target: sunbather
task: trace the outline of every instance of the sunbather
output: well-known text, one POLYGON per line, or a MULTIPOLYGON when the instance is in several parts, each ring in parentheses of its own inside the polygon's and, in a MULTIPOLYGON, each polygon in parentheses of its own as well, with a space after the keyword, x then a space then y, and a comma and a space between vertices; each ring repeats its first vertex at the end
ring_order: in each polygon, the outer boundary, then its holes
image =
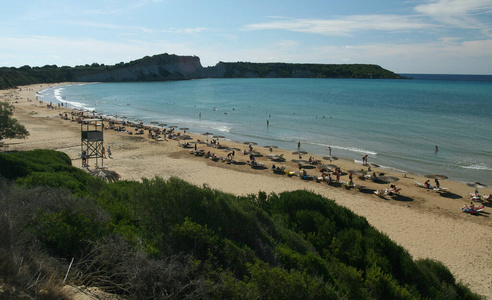
POLYGON ((394 184, 390 185, 390 189, 387 189, 386 192, 388 195, 394 195, 398 194, 401 190, 401 188, 397 188, 396 185, 392 185, 394 184))

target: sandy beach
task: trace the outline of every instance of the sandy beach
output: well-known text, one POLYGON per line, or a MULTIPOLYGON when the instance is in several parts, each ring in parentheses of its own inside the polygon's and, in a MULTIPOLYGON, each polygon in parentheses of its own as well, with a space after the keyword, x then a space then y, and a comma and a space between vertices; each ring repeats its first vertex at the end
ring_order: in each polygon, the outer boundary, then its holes
MULTIPOLYGON (((354 183, 366 186, 366 190, 348 189, 342 186, 331 186, 323 182, 307 181, 297 176, 277 175, 270 170, 272 163, 268 157, 269 149, 253 145, 254 150, 263 154, 256 160, 264 163, 267 169, 254 169, 246 164, 229 164, 191 155, 188 150, 178 145, 184 141, 170 140, 155 141, 146 135, 132 135, 111 130, 104 130, 104 144, 106 148, 111 147, 113 157, 103 160, 104 166, 119 173, 124 180, 137 180, 159 176, 165 179, 174 176, 200 186, 207 185, 211 188, 238 195, 262 192, 273 193, 301 189, 309 190, 331 199, 364 217, 376 228, 409 251, 414 258, 431 258, 443 262, 461 282, 469 286, 474 292, 492 298, 492 202, 477 201, 476 205, 485 205, 485 211, 477 216, 461 212, 461 207, 470 201, 469 193, 475 190, 464 183, 440 179, 441 186, 448 189, 443 193, 417 187, 414 181, 422 183, 427 179, 420 175, 393 173, 373 167, 373 171, 399 178, 395 184, 402 189, 398 197, 377 197, 372 191, 388 188, 388 184, 375 183, 369 180, 361 180, 354 176, 354 183)), ((24 86, 20 89, 0 91, 0 101, 12 103, 16 108, 13 116, 31 132, 27 139, 5 140, 3 150, 28 150, 42 148, 66 152, 73 160, 73 166, 81 167, 81 126, 76 122, 72 122, 70 112, 62 108, 48 109, 46 104, 36 100, 36 91, 49 86, 39 85, 24 86), (59 116, 68 112, 69 120, 64 120, 59 116)), ((290 160, 299 158, 297 154, 281 149, 273 149, 272 154, 283 154, 286 159, 285 163, 274 163, 293 171, 298 171, 298 165, 290 160)), ((342 169, 341 181, 348 181, 347 170, 367 168, 348 160, 339 159, 331 162, 342 169)), ((205 144, 198 144, 198 148, 225 157, 230 151, 210 147, 205 144)), ((247 145, 225 139, 219 139, 222 146, 247 150, 247 145)), ((236 161, 248 162, 249 156, 236 151, 236 161)), ((205 140, 206 136, 190 134, 192 139, 187 141, 205 140)), ((305 169, 309 175, 320 175, 316 168, 305 169)), ((479 189, 480 194, 491 194, 492 188, 479 189)), ((331 163, 321 157, 314 156, 324 163, 331 163)), ((301 157, 307 160, 311 155, 305 154, 301 157)))

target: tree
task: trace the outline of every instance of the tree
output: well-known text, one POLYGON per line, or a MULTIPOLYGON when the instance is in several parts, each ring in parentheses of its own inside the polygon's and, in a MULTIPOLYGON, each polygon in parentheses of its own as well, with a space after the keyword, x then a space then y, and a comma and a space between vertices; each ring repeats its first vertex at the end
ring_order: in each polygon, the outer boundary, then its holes
POLYGON ((0 141, 7 138, 9 139, 16 138, 26 138, 29 134, 25 127, 19 123, 16 119, 11 117, 13 114, 14 108, 15 107, 5 102, 0 102, 0 141))

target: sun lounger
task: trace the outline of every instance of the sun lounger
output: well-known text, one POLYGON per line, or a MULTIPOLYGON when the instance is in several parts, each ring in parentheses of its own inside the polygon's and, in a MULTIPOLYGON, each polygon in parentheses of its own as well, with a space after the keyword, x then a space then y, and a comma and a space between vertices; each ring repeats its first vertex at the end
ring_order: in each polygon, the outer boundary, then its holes
POLYGON ((384 191, 386 195, 393 196, 398 195, 401 190, 401 188, 398 188, 394 190, 387 189, 384 191))
POLYGON ((380 197, 384 197, 385 193, 385 191, 381 190, 378 190, 374 191, 374 193, 375 195, 380 197))
POLYGON ((349 185, 348 182, 344 181, 341 182, 344 187, 348 189, 355 187, 357 186, 355 184, 349 185))
POLYGON ((362 185, 357 185, 356 183, 355 188, 360 191, 361 190, 365 189, 367 187, 362 185))
POLYGON ((265 167, 263 163, 254 161, 251 161, 250 164, 251 167, 257 169, 264 169, 265 167))
POLYGON ((484 208, 484 206, 478 206, 480 207, 471 208, 467 207, 463 207, 461 208, 463 212, 465 212, 476 215, 480 213, 481 212, 483 212, 484 208))
POLYGON ((286 175, 290 176, 294 176, 297 174, 295 172, 287 170, 283 171, 287 174, 286 175))
POLYGON ((284 174, 285 172, 285 166, 281 166, 283 167, 278 167, 274 169, 273 170, 274 173, 279 174, 284 174))
POLYGON ((474 200, 480 200, 481 198, 481 196, 479 194, 471 193, 468 195, 472 198, 469 199, 474 200))
POLYGON ((423 188, 427 188, 425 185, 414 180, 415 183, 418 187, 423 188))

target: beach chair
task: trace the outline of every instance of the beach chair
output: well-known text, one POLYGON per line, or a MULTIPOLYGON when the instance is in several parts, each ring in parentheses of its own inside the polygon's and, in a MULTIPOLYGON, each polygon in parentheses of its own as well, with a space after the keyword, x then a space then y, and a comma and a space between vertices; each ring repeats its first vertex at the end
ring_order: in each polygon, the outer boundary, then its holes
POLYGON ((484 211, 484 205, 476 207, 475 208, 471 208, 466 206, 461 208, 463 212, 469 213, 474 215, 478 215, 480 213, 484 211))
POLYGON ((414 180, 414 182, 418 187, 423 188, 427 188, 425 185, 414 180))
POLYGON ((366 186, 360 185, 355 184, 355 188, 359 191, 366 189, 366 186))
POLYGON ((480 200, 481 198, 482 197, 478 194, 472 193, 469 194, 471 200, 480 200))
POLYGON ((385 195, 385 191, 383 190, 378 190, 374 191, 374 194, 379 197, 384 197, 385 195))
POLYGON ((284 173, 290 177, 294 176, 297 174, 295 172, 287 170, 283 171, 286 172, 284 173))
POLYGON ((401 188, 396 188, 398 189, 391 189, 393 190, 387 189, 383 192, 387 195, 392 196, 400 195, 399 194, 399 193, 401 190, 401 188))

